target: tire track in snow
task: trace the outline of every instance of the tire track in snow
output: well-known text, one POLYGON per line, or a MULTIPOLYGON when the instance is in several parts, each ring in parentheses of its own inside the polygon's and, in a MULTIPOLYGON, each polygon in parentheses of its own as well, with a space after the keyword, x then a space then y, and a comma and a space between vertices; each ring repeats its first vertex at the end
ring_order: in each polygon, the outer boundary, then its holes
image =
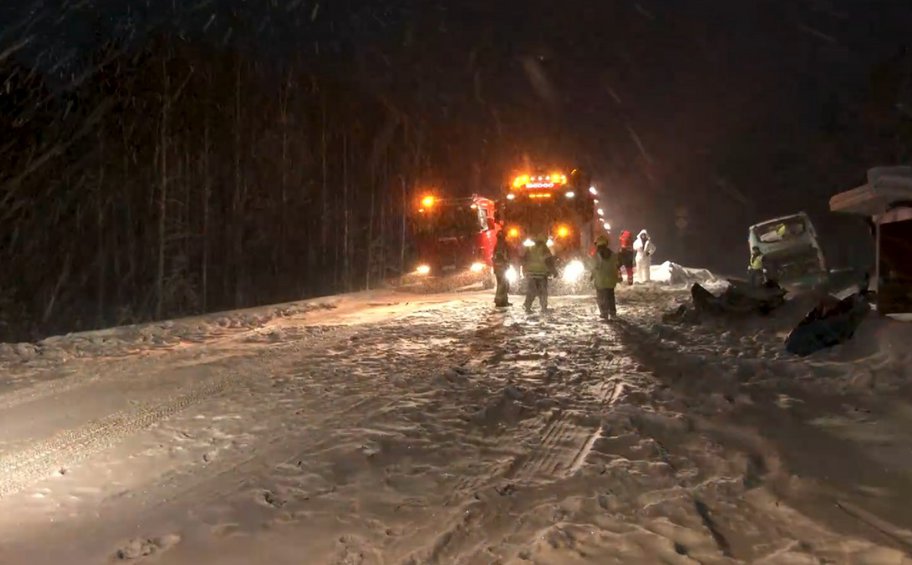
MULTIPOLYGON (((542 481, 555 481, 569 478, 580 470, 602 433, 601 423, 595 425, 580 423, 589 414, 598 413, 615 404, 623 397, 625 389, 623 377, 607 378, 572 401, 570 406, 551 412, 539 434, 539 444, 529 452, 514 456, 507 464, 501 461, 488 465, 482 473, 460 479, 447 500, 446 507, 462 500, 458 513, 453 514, 442 529, 437 529, 433 543, 424 549, 412 553, 407 563, 430 563, 454 561, 465 557, 461 552, 480 543, 479 536, 487 539, 502 529, 499 500, 510 496, 518 484, 533 485, 542 481), (498 496, 478 493, 492 489, 498 496)), ((624 372, 612 356, 605 359, 603 367, 606 374, 619 374, 624 372)), ((491 352, 499 364, 506 356, 502 347, 497 347, 491 352)), ((574 333, 570 338, 559 327, 555 335, 575 341, 578 336, 574 333)), ((482 337, 493 337, 492 328, 487 328, 482 337)), ((617 340, 612 331, 608 341, 613 343, 617 340)), ((547 341, 555 336, 541 335, 547 341)), ((560 348, 562 342, 550 344, 560 348)))
POLYGON ((236 384, 235 375, 230 373, 218 376, 201 385, 192 388, 188 393, 170 398, 160 402, 150 403, 141 408, 122 411, 77 428, 63 431, 26 449, 4 455, 0 460, 0 497, 5 497, 24 488, 33 482, 50 476, 86 459, 91 455, 112 446, 121 440, 203 400, 221 394, 236 384))
MULTIPOLYGON (((250 479, 261 478, 255 471, 260 468, 267 462, 273 467, 294 464, 302 459, 307 451, 327 441, 326 437, 320 434, 307 434, 301 443, 288 444, 288 433, 282 430, 260 442, 262 446, 236 459, 220 458, 210 464, 210 468, 217 468, 216 472, 192 473, 189 481, 185 472, 169 475, 163 479, 158 487, 161 497, 150 508, 163 508, 177 500, 210 500, 230 495, 236 491, 236 484, 230 481, 226 483, 223 479, 230 476, 236 477, 241 476, 250 479)), ((369 420, 384 403, 381 398, 373 396, 366 398, 354 398, 344 408, 327 414, 321 418, 307 422, 309 427, 320 428, 348 425, 360 426, 369 420), (353 414, 360 414, 361 418, 353 421, 347 418, 353 414)))
MULTIPOLYGON (((490 465, 481 473, 461 478, 454 486, 446 502, 448 507, 471 492, 476 491, 507 481, 529 482, 539 478, 558 478, 576 473, 583 465, 589 453, 601 434, 601 425, 594 427, 580 425, 572 421, 576 412, 569 410, 560 410, 548 418, 542 431, 540 443, 533 452, 515 456, 509 463, 497 462, 490 465)), ((506 329, 503 325, 504 316, 500 315, 491 318, 477 329, 474 336, 482 345, 482 349, 490 349, 487 359, 501 363, 506 355, 502 344, 491 348, 490 343, 497 333, 506 329)), ((597 411, 614 404, 621 398, 625 389, 624 380, 614 379, 601 382, 595 395, 596 403, 580 403, 580 407, 597 411)), ((497 435, 502 436, 502 430, 497 435)))
MULTIPOLYGON (((319 326, 301 326, 297 335, 280 334, 289 340, 275 342, 263 338, 263 332, 269 328, 268 322, 261 326, 251 327, 226 327, 211 325, 192 333, 179 329, 176 343, 150 344, 143 341, 147 336, 140 336, 122 346, 127 348, 122 353, 113 355, 101 348, 95 353, 69 354, 63 359, 55 359, 47 366, 36 368, 27 376, 16 376, 13 389, 0 394, 0 411, 84 388, 90 385, 137 373, 136 362, 155 364, 166 356, 182 355, 171 361, 172 366, 203 365, 222 361, 234 357, 248 358, 251 349, 293 347, 296 342, 325 341, 328 336, 312 333, 323 329, 319 326), (58 372, 61 376, 47 377, 35 377, 40 374, 58 372), (206 348, 189 350, 188 346, 200 346, 206 348), (105 363, 103 370, 99 370, 98 362, 105 363), (21 381, 27 381, 24 386, 14 386, 21 381)), ((290 318, 280 316, 269 321, 286 320, 290 318)), ((0 372, 6 366, 0 362, 0 372)), ((165 332, 169 328, 159 328, 165 332)))
MULTIPOLYGON (((573 421, 574 412, 565 410, 551 420, 543 432, 541 442, 532 453, 515 459, 505 477, 528 483, 536 479, 558 478, 572 475, 582 467, 588 454, 601 434, 601 424, 594 427, 581 425, 573 421)), ((598 411, 616 403, 623 393, 624 387, 623 381, 618 380, 606 386, 600 402, 587 408, 598 411)))
MULTIPOLYGON (((260 481, 269 481, 275 466, 293 467, 332 438, 314 431, 364 425, 380 411, 397 400, 381 394, 361 395, 363 386, 332 369, 338 365, 337 357, 323 355, 326 350, 346 346, 354 336, 371 332, 375 326, 339 330, 319 339, 307 340, 280 349, 278 357, 260 356, 234 368, 237 376, 225 375, 184 395, 129 414, 118 413, 89 426, 65 433, 67 438, 55 437, 54 445, 42 445, 19 455, 19 461, 0 457, 0 472, 9 475, 10 467, 21 475, 17 485, 0 482, 0 495, 19 490, 59 469, 52 456, 75 444, 79 448, 78 436, 97 449, 83 449, 79 456, 69 456, 68 464, 81 460, 190 406, 209 401, 220 407, 223 400, 275 391, 275 377, 287 373, 289 367, 299 367, 303 361, 311 375, 300 379, 291 379, 282 384, 294 383, 283 394, 307 400, 295 413, 308 412, 303 428, 296 431, 286 426, 273 429, 242 450, 199 464, 170 471, 156 478, 156 482, 132 489, 144 501, 141 518, 136 516, 136 499, 122 491, 106 497, 100 502, 105 506, 106 521, 90 526, 68 527, 64 535, 75 545, 87 536, 97 539, 127 538, 134 535, 137 525, 169 522, 175 505, 188 506, 191 513, 195 503, 211 500, 229 500, 237 493, 238 481, 254 486, 260 481), (288 362, 289 348, 301 355, 288 362), (320 377, 323 369, 334 374, 329 380, 320 377), (246 374, 262 375, 266 378, 244 378, 246 374), (327 403, 334 407, 331 411, 324 410, 327 403)), ((275 406, 264 405, 264 412, 275 411, 275 406)))
MULTIPOLYGON (((45 440, 32 444, 30 447, 0 456, 0 499, 19 491, 38 480, 52 476, 56 472, 83 461, 92 455, 110 447, 127 437, 145 429, 197 403, 228 393, 242 382, 240 375, 243 367, 261 372, 263 359, 259 354, 242 358, 230 369, 219 368, 220 374, 190 388, 188 393, 169 396, 162 400, 151 400, 141 406, 120 411, 76 428, 64 430, 45 440)), ((114 374, 99 372, 89 379, 66 378, 67 382, 53 381, 38 390, 35 396, 28 396, 29 388, 21 395, 13 396, 13 400, 29 401, 103 381, 115 381, 128 371, 122 367, 114 374)), ((303 340, 310 350, 327 349, 330 345, 349 339, 357 331, 343 330, 312 340, 303 340)), ((294 342, 273 347, 271 353, 282 354, 301 345, 294 342)))

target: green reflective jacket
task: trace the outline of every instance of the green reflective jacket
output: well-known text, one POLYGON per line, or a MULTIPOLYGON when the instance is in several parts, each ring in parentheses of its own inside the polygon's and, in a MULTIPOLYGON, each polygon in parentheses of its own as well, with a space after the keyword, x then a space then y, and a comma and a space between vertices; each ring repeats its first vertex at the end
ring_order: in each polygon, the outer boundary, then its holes
POLYGON ((524 273, 529 276, 547 276, 551 273, 547 262, 552 255, 546 244, 537 244, 526 251, 523 262, 524 273))
POLYGON ((612 289, 617 286, 619 278, 618 255, 613 252, 605 259, 597 250, 591 260, 591 268, 593 281, 597 289, 612 289))
POLYGON ((763 254, 758 254, 756 255, 752 255, 750 261, 749 265, 751 270, 759 271, 763 269, 763 254))

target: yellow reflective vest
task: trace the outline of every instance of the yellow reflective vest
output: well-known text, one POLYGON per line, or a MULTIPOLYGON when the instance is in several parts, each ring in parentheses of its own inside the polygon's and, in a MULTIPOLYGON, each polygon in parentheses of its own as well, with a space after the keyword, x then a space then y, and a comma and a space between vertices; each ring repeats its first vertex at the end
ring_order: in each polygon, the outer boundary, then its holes
POLYGON ((763 255, 761 254, 751 255, 750 264, 750 269, 752 270, 761 271, 763 268, 763 255))
POLYGON ((537 276, 544 277, 548 276, 550 272, 547 260, 551 257, 551 253, 545 244, 537 243, 527 250, 524 257, 523 265, 525 274, 529 276, 537 276))

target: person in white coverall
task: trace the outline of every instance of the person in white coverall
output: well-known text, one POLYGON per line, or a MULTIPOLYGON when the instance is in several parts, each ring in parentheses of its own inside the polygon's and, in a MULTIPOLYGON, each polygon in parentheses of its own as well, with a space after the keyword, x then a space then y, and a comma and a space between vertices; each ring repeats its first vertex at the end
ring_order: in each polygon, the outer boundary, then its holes
POLYGON ((656 247, 649 237, 647 230, 643 229, 638 235, 634 243, 634 248, 636 264, 636 278, 638 282, 649 282, 651 279, 650 269, 653 255, 656 251, 656 247))

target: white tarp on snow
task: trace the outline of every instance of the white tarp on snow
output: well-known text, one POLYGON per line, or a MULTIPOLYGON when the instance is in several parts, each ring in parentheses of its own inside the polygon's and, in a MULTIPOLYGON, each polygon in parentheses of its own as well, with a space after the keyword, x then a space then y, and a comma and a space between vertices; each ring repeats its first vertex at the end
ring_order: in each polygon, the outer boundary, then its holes
POLYGON ((659 265, 651 267, 651 279, 655 282, 672 285, 684 285, 696 283, 704 284, 717 282, 720 280, 712 274, 709 270, 704 269, 689 268, 667 261, 659 265))

